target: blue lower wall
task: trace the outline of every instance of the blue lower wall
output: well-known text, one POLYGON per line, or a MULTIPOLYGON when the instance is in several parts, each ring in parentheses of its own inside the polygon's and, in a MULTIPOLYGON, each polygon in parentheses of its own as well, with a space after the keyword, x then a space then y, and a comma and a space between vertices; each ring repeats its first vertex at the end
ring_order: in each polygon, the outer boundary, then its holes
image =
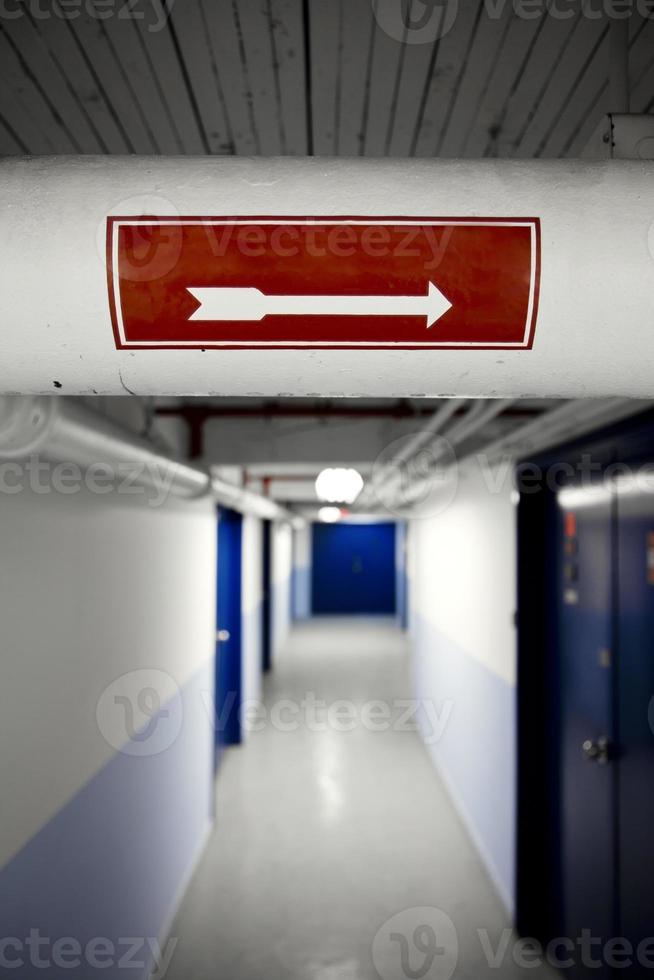
POLYGON ((515 889, 516 740, 516 689, 456 644, 413 609, 412 626, 414 641, 414 688, 417 699, 432 699, 439 714, 445 701, 453 702, 449 721, 440 740, 428 748, 479 851, 509 913, 513 914, 515 889))
POLYGON ((271 590, 272 624, 273 660, 277 657, 287 641, 292 621, 292 589, 293 585, 292 572, 288 577, 273 583, 271 590))
MULTIPOLYGON (((35 929, 52 940, 71 936, 83 945, 97 936, 116 942, 123 937, 164 938, 179 899, 209 831, 213 804, 211 707, 206 704, 213 691, 213 663, 206 664, 181 692, 182 727, 172 746, 156 755, 132 756, 118 752, 42 830, 0 872, 0 937, 15 937, 22 941, 35 929)), ((150 964, 130 968, 91 968, 86 962, 78 968, 64 967, 41 970, 11 970, 11 976, 88 979, 96 974, 106 980, 119 980, 127 975, 141 980, 149 975, 150 964)), ((9 950, 6 957, 15 958, 16 952, 9 950)))
POLYGON ((403 521, 397 521, 396 528, 395 565, 396 583, 396 612, 401 629, 407 629, 409 609, 407 563, 407 524, 403 521))

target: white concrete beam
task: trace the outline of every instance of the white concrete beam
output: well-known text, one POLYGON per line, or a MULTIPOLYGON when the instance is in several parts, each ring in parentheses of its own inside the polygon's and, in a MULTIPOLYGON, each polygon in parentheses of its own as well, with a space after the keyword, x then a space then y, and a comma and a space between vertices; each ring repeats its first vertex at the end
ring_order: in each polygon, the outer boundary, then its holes
POLYGON ((654 163, 642 161, 410 161, 177 158, 57 158, 3 161, 0 165, 0 301, 3 319, 0 334, 1 390, 6 392, 84 394, 343 395, 513 397, 651 396, 653 388, 654 163), (538 217, 542 227, 542 273, 534 349, 494 350, 116 350, 109 311, 105 241, 108 215, 316 215, 325 216, 538 217))

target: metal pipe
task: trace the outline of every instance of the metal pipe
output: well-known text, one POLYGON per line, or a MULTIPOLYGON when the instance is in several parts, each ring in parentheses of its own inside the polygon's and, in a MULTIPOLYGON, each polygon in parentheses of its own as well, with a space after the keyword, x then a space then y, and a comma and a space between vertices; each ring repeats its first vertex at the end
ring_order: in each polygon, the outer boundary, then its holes
MULTIPOLYGON (((425 485, 429 483, 430 477, 429 473, 424 473, 424 467, 415 467, 421 475, 403 490, 403 498, 401 502, 397 501, 396 490, 401 478, 397 468, 397 462, 407 464, 409 475, 411 471, 411 461, 417 454, 433 444, 430 440, 440 429, 459 407, 459 400, 452 400, 449 406, 449 412, 445 412, 446 405, 436 412, 428 426, 410 442, 411 452, 399 452, 392 467, 387 467, 386 472, 391 472, 391 479, 385 483, 380 478, 370 486, 370 493, 376 493, 387 509, 410 508, 417 499, 424 495, 425 485)), ((503 412, 514 402, 510 399, 490 399, 473 402, 464 416, 447 430, 443 441, 436 450, 432 450, 431 469, 441 460, 449 447, 453 450, 503 412)), ((371 503, 368 495, 357 505, 364 506, 371 503)))
MULTIPOLYGON (((461 420, 445 433, 445 444, 441 445, 431 461, 431 471, 443 457, 447 451, 448 446, 454 450, 504 411, 511 405, 513 400, 509 399, 494 399, 480 402, 461 420)), ((404 506, 411 506, 416 500, 425 496, 425 487, 429 487, 431 478, 430 474, 426 473, 409 487, 405 494, 404 506)), ((458 464, 462 459, 457 459, 458 464)))
POLYGON ((448 399, 436 409, 427 423, 406 443, 402 444, 394 456, 392 461, 383 466, 376 474, 373 470, 373 477, 365 486, 356 503, 358 509, 371 505, 379 488, 383 487, 385 493, 388 486, 388 480, 392 483, 399 481, 398 466, 412 458, 430 437, 435 435, 449 420, 464 403, 463 399, 448 399))
POLYGON ((612 424, 651 408, 652 401, 614 398, 610 399, 585 399, 568 401, 544 413, 543 417, 520 426, 507 435, 493 441, 476 451, 483 454, 489 465, 498 462, 502 459, 516 459, 535 452, 540 452, 582 436, 601 426, 612 424))
POLYGON ((169 493, 181 498, 192 499, 210 495, 219 503, 237 510, 270 519, 293 521, 296 516, 273 501, 249 490, 230 484, 216 476, 159 451, 148 442, 111 420, 90 409, 81 400, 38 396, 2 395, 0 399, 0 459, 9 460, 23 459, 35 455, 53 462, 67 461, 76 464, 85 470, 93 466, 106 466, 115 474, 128 474, 135 484, 157 489, 164 483, 169 493))

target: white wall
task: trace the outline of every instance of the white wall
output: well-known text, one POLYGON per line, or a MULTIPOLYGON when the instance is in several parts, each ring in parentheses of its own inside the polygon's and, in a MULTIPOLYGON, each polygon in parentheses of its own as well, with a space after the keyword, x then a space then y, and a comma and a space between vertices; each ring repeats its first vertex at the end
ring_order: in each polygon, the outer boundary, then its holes
MULTIPOLYGON (((242 552, 242 613, 243 617, 242 636, 242 701, 261 699, 262 690, 262 609, 261 605, 263 597, 262 586, 262 521, 254 516, 248 515, 243 518, 242 552)), ((243 738, 247 737, 247 731, 243 729, 243 738)))
POLYGON ((293 532, 293 615, 295 619, 306 619, 310 617, 312 604, 311 583, 312 551, 312 525, 309 521, 293 532))
POLYGON ((439 513, 433 513, 443 500, 427 503, 424 515, 411 521, 409 532, 409 594, 416 696, 434 701, 439 712, 452 710, 441 739, 429 749, 448 786, 506 904, 511 910, 514 896, 515 781, 515 697, 517 642, 514 618, 516 603, 516 516, 512 496, 510 472, 486 474, 476 461, 464 465, 453 501, 439 513))
POLYGON ((114 909, 128 909, 138 936, 163 927, 211 821, 213 736, 210 718, 215 630, 216 521, 212 502, 169 502, 153 509, 143 494, 39 493, 27 489, 15 494, 0 493, 0 613, 3 669, 0 690, 0 783, 3 787, 0 829, 0 873, 16 895, 2 928, 66 928, 66 920, 56 924, 51 917, 65 914, 95 935, 112 936, 101 908, 118 888, 114 909), (156 743, 133 743, 141 757, 131 756, 125 708, 115 697, 127 697, 134 711, 134 729, 147 727, 152 700, 142 713, 138 699, 144 687, 156 691, 163 714, 156 716, 156 743), (36 889, 31 876, 45 859, 60 898, 50 896, 43 881, 36 889), (93 863, 95 906, 84 880, 84 862, 93 863), (144 822, 138 851, 130 829, 144 822), (67 836, 79 843, 66 853, 67 836), (173 726, 170 746, 166 726, 173 726), (86 840, 96 841, 87 854, 86 840))
POLYGON ((288 524, 274 522, 272 528, 272 595, 271 599, 272 609, 272 653, 273 659, 278 657, 286 642, 289 633, 291 621, 291 594, 293 559, 292 527, 288 524))

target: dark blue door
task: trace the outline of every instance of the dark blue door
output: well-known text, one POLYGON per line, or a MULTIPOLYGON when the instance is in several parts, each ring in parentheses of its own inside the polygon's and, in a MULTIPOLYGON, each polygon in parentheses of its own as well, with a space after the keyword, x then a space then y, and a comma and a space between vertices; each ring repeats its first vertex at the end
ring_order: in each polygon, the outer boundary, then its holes
POLYGON ((271 546, 272 526, 270 521, 264 520, 262 526, 262 630, 262 669, 264 673, 268 672, 272 665, 272 550, 271 546))
MULTIPOLYGON (((616 934, 614 829, 615 823, 615 769, 613 763, 602 758, 602 745, 615 742, 613 695, 614 691, 611 502, 609 497, 580 489, 560 495, 558 546, 559 558, 558 592, 561 743, 561 877, 563 893, 563 935, 575 941, 588 929, 605 943, 616 934), (566 494, 579 506, 565 506, 566 494)), ((587 967, 578 956, 572 976, 610 977, 607 966, 587 967)))
POLYGON ((392 615, 396 612, 395 579, 395 525, 391 523, 357 524, 313 524, 312 601, 313 612, 317 614, 379 614, 392 615))
POLYGON ((227 508, 219 508, 218 531, 217 610, 216 658, 216 743, 218 760, 221 747, 239 743, 241 739, 240 722, 241 688, 241 646, 242 588, 241 579, 242 557, 242 515, 227 508))
MULTIPOLYGON (((619 853, 619 935, 630 941, 634 949, 647 937, 654 933, 654 569, 654 496, 650 493, 618 493, 619 628, 617 637, 619 652, 618 705, 619 732, 619 816, 618 829, 619 853)), ((652 972, 643 969, 641 975, 652 972)))

